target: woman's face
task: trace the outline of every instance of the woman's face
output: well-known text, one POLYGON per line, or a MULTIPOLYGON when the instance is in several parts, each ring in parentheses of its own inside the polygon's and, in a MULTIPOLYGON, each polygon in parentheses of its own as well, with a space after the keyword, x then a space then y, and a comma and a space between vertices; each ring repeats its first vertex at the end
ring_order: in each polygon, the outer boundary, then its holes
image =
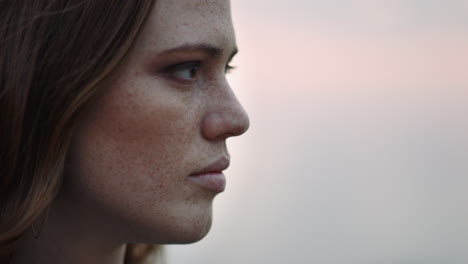
POLYGON ((226 79, 225 72, 237 48, 230 13, 230 4, 228 0, 158 0, 121 70, 116 75, 81 122, 73 142, 63 186, 57 202, 73 206, 75 213, 95 225, 95 231, 113 237, 114 241, 153 243, 187 243, 199 240, 208 232, 211 224, 212 201, 215 195, 224 189, 223 177, 218 173, 194 176, 200 172, 219 172, 228 165, 229 155, 226 146, 226 138, 244 133, 249 125, 248 117, 233 93, 226 79))

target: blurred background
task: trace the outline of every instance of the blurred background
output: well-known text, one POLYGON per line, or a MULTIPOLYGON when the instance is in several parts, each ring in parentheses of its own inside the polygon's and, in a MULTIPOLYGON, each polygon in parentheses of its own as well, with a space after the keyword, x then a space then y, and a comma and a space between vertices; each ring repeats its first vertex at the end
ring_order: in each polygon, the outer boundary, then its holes
POLYGON ((240 264, 312 263, 327 264, 464 264, 468 263, 468 0, 232 0, 233 17, 240 52, 232 64, 239 67, 229 77, 234 89, 250 116, 251 128, 244 136, 228 140, 233 163, 226 173, 228 183, 227 190, 215 199, 213 227, 207 237, 195 244, 167 246, 168 264, 240 264))

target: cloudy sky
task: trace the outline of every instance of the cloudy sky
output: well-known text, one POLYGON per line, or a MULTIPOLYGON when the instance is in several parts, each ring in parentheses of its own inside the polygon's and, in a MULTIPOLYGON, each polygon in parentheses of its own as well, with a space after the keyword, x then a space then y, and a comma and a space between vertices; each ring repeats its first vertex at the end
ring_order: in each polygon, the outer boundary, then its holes
POLYGON ((167 247, 168 262, 172 264, 249 263, 391 264, 468 263, 468 114, 468 1, 456 0, 281 0, 232 0, 234 21, 240 52, 233 64, 239 67, 230 77, 232 86, 250 115, 251 129, 246 135, 229 141, 233 164, 226 174, 229 183, 226 191, 215 199, 213 228, 205 239, 193 245, 167 247))

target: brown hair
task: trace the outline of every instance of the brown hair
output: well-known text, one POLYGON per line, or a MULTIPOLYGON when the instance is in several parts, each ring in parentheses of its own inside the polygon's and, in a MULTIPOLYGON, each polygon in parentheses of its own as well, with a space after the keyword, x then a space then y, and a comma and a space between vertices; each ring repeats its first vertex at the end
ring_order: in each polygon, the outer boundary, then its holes
MULTIPOLYGON (((14 250, 15 242, 30 228, 32 224, 51 202, 59 190, 68 148, 78 119, 85 108, 97 95, 103 80, 112 73, 128 52, 151 10, 154 0, 123 1, 89 0, 1 0, 0 5, 0 262, 4 263, 14 250)), ((156 247, 144 245, 128 245, 124 263, 143 263, 143 256, 147 256, 156 247)))

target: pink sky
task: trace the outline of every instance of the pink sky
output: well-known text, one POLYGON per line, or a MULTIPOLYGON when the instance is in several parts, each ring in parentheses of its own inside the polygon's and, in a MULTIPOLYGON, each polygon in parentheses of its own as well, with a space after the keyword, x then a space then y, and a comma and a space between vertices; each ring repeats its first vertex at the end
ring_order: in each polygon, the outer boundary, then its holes
POLYGON ((311 24, 300 25, 276 23, 267 28, 238 21, 237 26, 239 43, 241 50, 239 63, 245 74, 250 73, 252 79, 263 80, 276 76, 274 82, 291 81, 301 89, 309 89, 323 85, 338 85, 343 88, 349 87, 380 86, 397 88, 402 85, 405 89, 411 86, 439 85, 455 87, 464 85, 468 85, 468 35, 456 30, 445 29, 429 30, 420 31, 413 34, 399 34, 355 33, 335 28, 329 28, 311 24))

